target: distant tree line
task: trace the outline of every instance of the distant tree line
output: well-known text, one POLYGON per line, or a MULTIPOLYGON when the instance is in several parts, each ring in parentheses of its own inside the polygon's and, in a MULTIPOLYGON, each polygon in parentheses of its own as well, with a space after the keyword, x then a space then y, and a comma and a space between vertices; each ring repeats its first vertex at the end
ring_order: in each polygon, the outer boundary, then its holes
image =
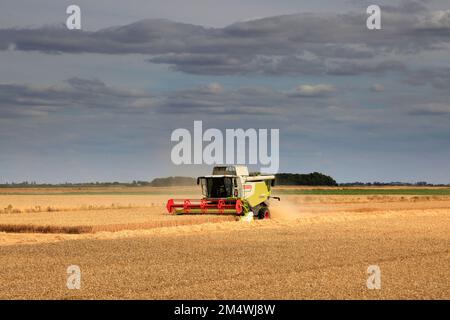
POLYGON ((23 181, 25 182, 18 182, 6 183, 0 184, 0 188, 36 188, 65 187, 69 188, 82 187, 97 187, 120 186, 131 186, 150 185, 150 182, 146 181, 134 181, 130 183, 122 182, 88 182, 72 183, 68 182, 62 183, 42 183, 23 181))
POLYGON ((177 177, 156 178, 151 181, 134 180, 131 182, 97 182, 75 183, 68 183, 70 182, 52 184, 48 183, 43 183, 29 182, 27 181, 16 183, 17 182, 0 184, 0 188, 36 188, 65 187, 69 188, 84 187, 102 187, 121 186, 125 187, 146 186, 160 187, 169 186, 188 186, 196 184, 196 179, 189 177, 177 177))
POLYGON ((149 185, 155 187, 159 187, 178 186, 192 186, 196 184, 196 179, 191 177, 175 176, 174 177, 156 178, 151 181, 149 185))
MULTIPOLYGON (((17 183, 6 183, 0 184, 0 188, 40 188, 63 187, 71 188, 82 187, 99 187, 120 186, 127 187, 146 186, 157 187, 180 186, 192 186, 196 184, 196 179, 192 177, 174 176, 169 177, 157 178, 150 181, 135 180, 131 182, 109 182, 67 183, 54 184, 30 182, 26 181, 17 183)), ((316 172, 306 174, 281 173, 275 175, 276 179, 276 185, 320 186, 356 186, 419 186, 425 187, 430 186, 450 186, 450 184, 432 184, 424 181, 420 181, 415 183, 395 182, 361 182, 337 183, 331 176, 316 172)), ((260 173, 255 172, 250 175, 255 175, 260 173)))
POLYGON ((287 185, 310 186, 338 186, 337 182, 331 177, 317 172, 312 172, 314 173, 304 174, 281 173, 275 175, 276 179, 275 180, 276 185, 287 185))

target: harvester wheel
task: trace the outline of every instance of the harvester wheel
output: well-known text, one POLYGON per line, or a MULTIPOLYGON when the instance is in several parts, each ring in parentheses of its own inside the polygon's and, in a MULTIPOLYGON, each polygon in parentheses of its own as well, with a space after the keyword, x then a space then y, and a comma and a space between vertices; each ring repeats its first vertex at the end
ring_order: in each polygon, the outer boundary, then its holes
POLYGON ((270 212, 268 208, 267 207, 263 207, 259 210, 258 215, 258 219, 269 219, 270 217, 270 212))

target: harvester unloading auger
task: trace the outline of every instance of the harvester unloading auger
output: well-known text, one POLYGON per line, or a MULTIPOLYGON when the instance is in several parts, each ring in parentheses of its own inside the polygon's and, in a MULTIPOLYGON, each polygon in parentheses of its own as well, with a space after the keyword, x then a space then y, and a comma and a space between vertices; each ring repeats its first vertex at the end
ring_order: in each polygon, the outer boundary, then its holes
POLYGON ((203 197, 202 199, 170 199, 167 203, 167 209, 170 214, 226 214, 239 216, 245 219, 256 217, 259 219, 267 219, 270 217, 269 204, 269 198, 280 200, 280 198, 271 196, 271 188, 274 184, 275 176, 271 175, 250 175, 247 166, 215 166, 212 175, 198 177, 197 184, 201 185, 203 197))

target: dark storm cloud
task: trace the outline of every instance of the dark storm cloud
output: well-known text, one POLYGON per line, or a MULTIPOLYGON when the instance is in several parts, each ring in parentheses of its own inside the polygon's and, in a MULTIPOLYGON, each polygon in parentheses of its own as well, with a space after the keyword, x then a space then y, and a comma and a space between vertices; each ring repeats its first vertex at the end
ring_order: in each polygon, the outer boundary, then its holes
POLYGON ((151 63, 159 63, 171 65, 174 70, 193 74, 216 75, 241 74, 290 75, 340 75, 381 74, 388 72, 402 71, 406 69, 406 65, 401 62, 393 60, 388 60, 377 63, 375 62, 355 62, 345 59, 332 60, 330 59, 307 58, 299 56, 255 56, 257 57, 218 54, 220 55, 209 54, 205 55, 201 54, 169 54, 149 59, 151 63))
POLYGON ((407 66, 403 63, 398 61, 389 60, 378 63, 365 63, 352 62, 348 61, 342 62, 329 70, 327 74, 334 75, 348 75, 371 74, 380 75, 384 74, 388 72, 403 71, 407 70, 407 66))
POLYGON ((5 48, 13 46, 15 50, 28 51, 38 51, 52 53, 92 53, 115 54, 127 54, 131 53, 154 54, 176 51, 186 47, 186 40, 191 37, 205 37, 207 30, 202 27, 172 22, 165 20, 156 19, 154 20, 145 20, 119 27, 112 27, 94 32, 78 30, 69 30, 64 26, 48 26, 35 29, 6 29, 0 30, 0 48, 5 48))
POLYGON ((104 110, 110 113, 139 113, 146 110, 154 110, 160 113, 176 113, 241 114, 257 114, 262 115, 281 114, 286 107, 291 108, 296 107, 303 98, 322 100, 336 93, 337 89, 333 85, 325 84, 300 85, 296 88, 283 91, 265 87, 245 87, 237 89, 225 89, 220 83, 212 83, 204 86, 154 95, 125 88, 112 87, 97 79, 84 79, 75 77, 53 85, 0 84, 0 118, 7 118, 29 116, 40 116, 63 110, 73 111, 77 109, 88 110, 104 110))
POLYGON ((109 86, 97 79, 91 79, 71 78, 61 83, 49 86, 18 84, 0 84, 0 118, 6 118, 26 116, 40 116, 66 108, 70 109, 77 108, 102 108, 110 111, 123 112, 128 112, 131 108, 135 112, 144 107, 150 107, 152 103, 152 96, 134 90, 118 88, 109 86))
POLYGON ((450 103, 433 103, 429 104, 426 104, 412 108, 412 110, 408 112, 409 115, 418 116, 440 116, 438 117, 446 116, 450 116, 450 103))
POLYGON ((413 85, 417 86, 426 85, 430 85, 434 88, 440 90, 450 90, 450 67, 442 67, 440 68, 430 68, 408 73, 408 78, 403 82, 413 85))
POLYGON ((382 30, 374 31, 367 30, 365 22, 367 16, 364 9, 359 12, 339 14, 312 14, 306 13, 278 16, 236 23, 224 28, 211 28, 162 20, 145 20, 124 26, 107 28, 95 32, 85 31, 71 31, 62 26, 33 29, 0 29, 0 49, 12 48, 16 50, 58 53, 146 54, 150 56, 148 61, 159 64, 166 64, 178 71, 194 74, 217 75, 239 74, 312 75, 350 75, 382 73, 388 70, 397 71, 404 71, 403 55, 442 48, 450 43, 450 13, 446 11, 429 11, 419 2, 407 1, 398 6, 383 6, 382 11, 382 30))

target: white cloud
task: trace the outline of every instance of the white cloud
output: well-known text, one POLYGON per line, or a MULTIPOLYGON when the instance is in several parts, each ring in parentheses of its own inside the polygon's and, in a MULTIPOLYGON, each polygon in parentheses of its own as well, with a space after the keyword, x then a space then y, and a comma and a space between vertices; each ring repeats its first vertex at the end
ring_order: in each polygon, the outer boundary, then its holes
POLYGON ((336 92, 336 88, 334 85, 324 84, 318 84, 316 85, 301 85, 296 88, 291 94, 291 95, 298 96, 311 97, 324 96, 334 92, 336 92))
POLYGON ((209 84, 205 87, 206 91, 212 94, 219 94, 224 92, 224 89, 222 85, 218 83, 214 82, 209 84))

